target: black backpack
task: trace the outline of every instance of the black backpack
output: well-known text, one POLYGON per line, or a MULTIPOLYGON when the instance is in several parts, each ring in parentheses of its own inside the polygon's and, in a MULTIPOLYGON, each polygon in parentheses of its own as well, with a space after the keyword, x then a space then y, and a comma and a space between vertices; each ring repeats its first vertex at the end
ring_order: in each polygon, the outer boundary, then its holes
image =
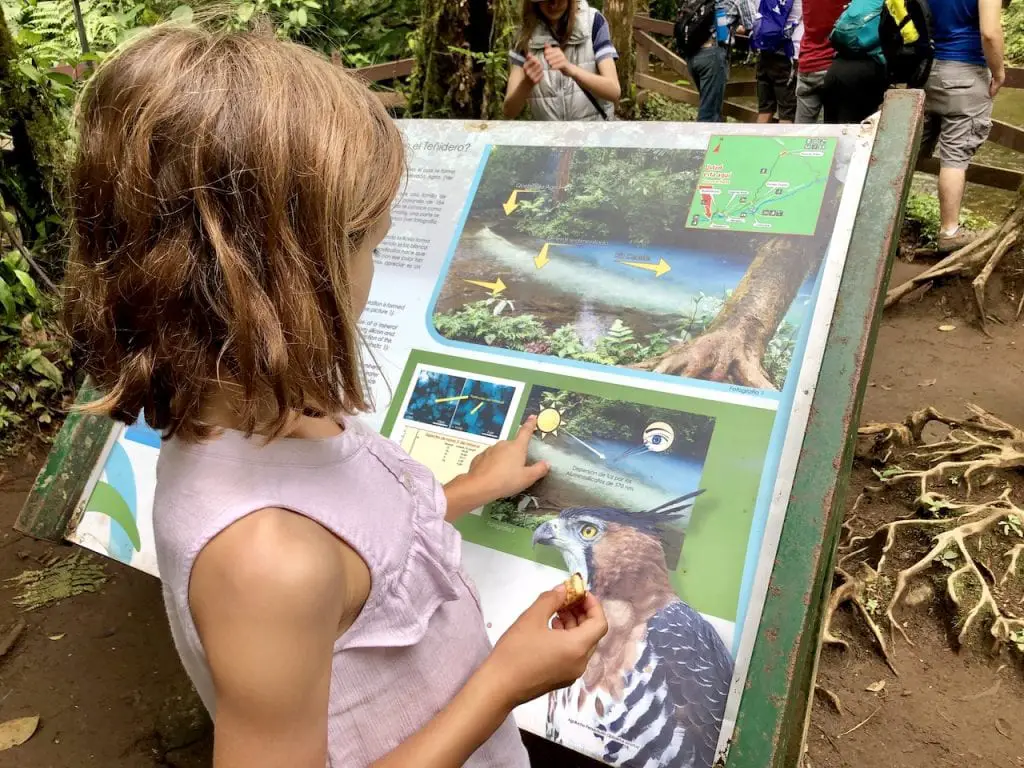
POLYGON ((922 88, 928 80, 934 59, 933 19, 927 0, 885 0, 879 22, 879 33, 882 50, 886 60, 890 81, 897 84, 905 84, 911 88, 922 88), (902 30, 911 22, 918 33, 917 41, 906 42, 902 30))
POLYGON ((695 55, 711 38, 716 23, 715 4, 714 0, 682 0, 674 26, 674 34, 677 50, 682 57, 688 59, 695 55))

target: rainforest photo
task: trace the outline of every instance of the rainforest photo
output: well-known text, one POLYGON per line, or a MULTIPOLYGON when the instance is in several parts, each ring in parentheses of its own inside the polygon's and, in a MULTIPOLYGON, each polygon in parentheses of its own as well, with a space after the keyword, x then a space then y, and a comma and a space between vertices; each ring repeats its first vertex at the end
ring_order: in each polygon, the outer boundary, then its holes
POLYGON ((842 186, 833 163, 833 145, 800 138, 780 142, 764 136, 713 137, 708 150, 492 146, 432 312, 433 329, 445 341, 504 349, 516 355, 555 357, 594 365, 628 367, 673 376, 767 390, 781 390, 786 383, 800 328, 812 309, 814 283, 829 243, 830 227, 816 225, 834 215, 842 186), (758 155, 768 159, 745 171, 748 159, 758 155))

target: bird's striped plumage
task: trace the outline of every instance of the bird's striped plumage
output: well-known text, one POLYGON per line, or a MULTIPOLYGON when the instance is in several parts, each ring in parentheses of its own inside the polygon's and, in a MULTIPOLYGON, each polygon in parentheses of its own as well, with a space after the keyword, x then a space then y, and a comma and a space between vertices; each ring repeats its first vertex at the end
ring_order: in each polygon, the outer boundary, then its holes
MULTIPOLYGON (((733 663, 726 646, 712 624, 673 593, 656 525, 657 512, 637 514, 634 526, 629 514, 620 510, 567 509, 558 518, 537 529, 535 541, 557 545, 568 563, 584 563, 589 589, 602 601, 609 621, 609 632, 598 648, 584 676, 570 688, 550 694, 548 713, 547 737, 626 768, 711 768, 731 681, 733 663), (600 529, 588 539, 572 533, 579 530, 589 535, 594 528, 600 529)), ((678 515, 679 505, 665 507, 678 515)))

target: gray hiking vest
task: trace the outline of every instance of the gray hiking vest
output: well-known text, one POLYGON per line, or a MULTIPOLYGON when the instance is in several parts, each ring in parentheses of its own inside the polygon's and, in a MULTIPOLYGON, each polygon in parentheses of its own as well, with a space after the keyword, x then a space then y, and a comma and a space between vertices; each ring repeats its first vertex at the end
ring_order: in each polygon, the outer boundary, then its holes
MULTIPOLYGON (((539 23, 535 29, 528 44, 530 50, 539 60, 544 68, 543 78, 532 90, 528 101, 533 119, 551 121, 602 121, 603 119, 582 89, 572 78, 549 68, 543 54, 545 44, 550 43, 558 46, 558 41, 552 36, 544 23, 539 23)), ((593 45, 592 32, 596 11, 589 6, 586 0, 578 0, 574 26, 562 50, 569 62, 587 71, 598 72, 593 45)), ((614 106, 609 102, 598 99, 610 121, 614 116, 614 106)))

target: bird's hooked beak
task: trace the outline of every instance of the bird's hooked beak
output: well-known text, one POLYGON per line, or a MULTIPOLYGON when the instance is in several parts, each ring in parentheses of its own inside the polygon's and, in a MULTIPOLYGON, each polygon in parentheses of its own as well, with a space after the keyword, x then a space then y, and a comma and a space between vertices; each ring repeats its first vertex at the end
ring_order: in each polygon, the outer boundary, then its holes
POLYGON ((533 534, 532 541, 533 547, 541 544, 550 545, 554 545, 558 537, 555 527, 554 522, 549 520, 538 527, 533 534))

